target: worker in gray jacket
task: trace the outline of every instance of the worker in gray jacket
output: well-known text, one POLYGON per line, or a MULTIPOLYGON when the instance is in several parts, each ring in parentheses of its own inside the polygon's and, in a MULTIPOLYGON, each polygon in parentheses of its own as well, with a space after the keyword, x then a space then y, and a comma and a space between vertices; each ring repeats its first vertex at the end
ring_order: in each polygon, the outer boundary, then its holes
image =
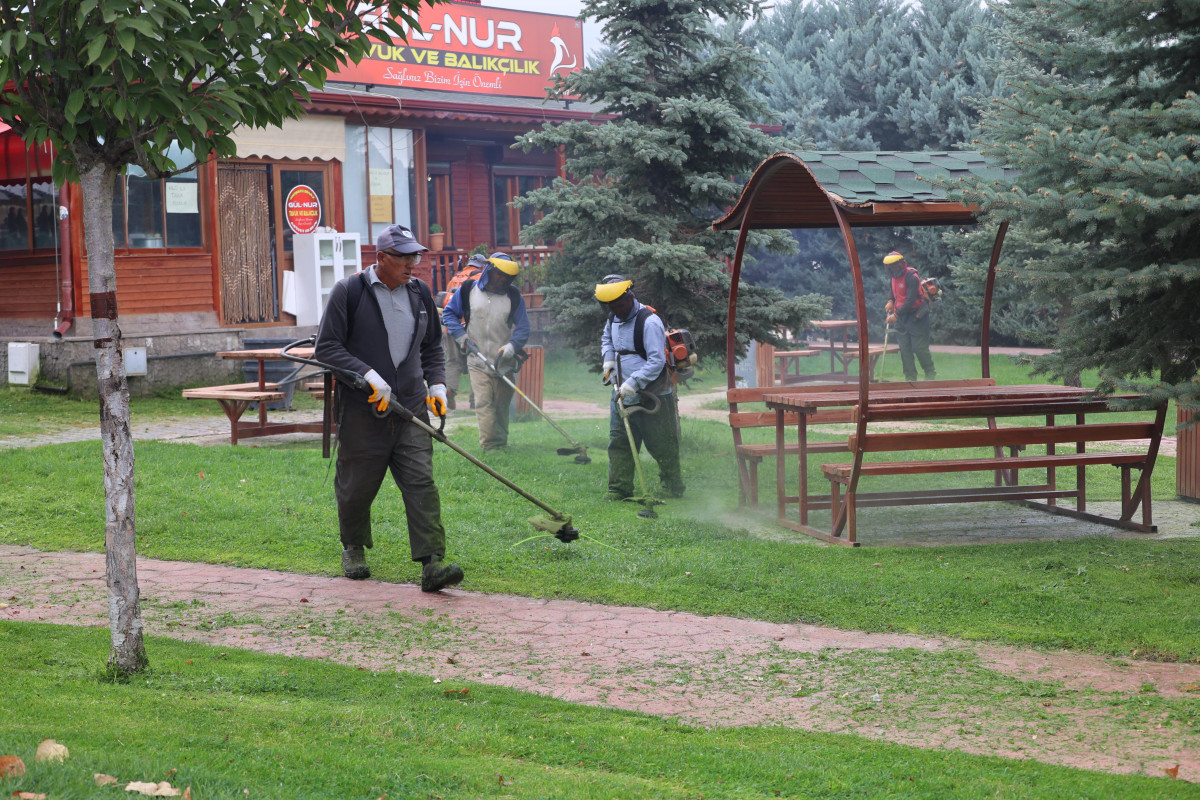
POLYGON ((514 282, 519 272, 519 264, 505 253, 497 252, 491 255, 477 280, 466 280, 461 284, 443 310, 443 323, 458 346, 468 352, 467 365, 475 402, 481 448, 492 450, 507 446, 510 406, 514 390, 489 368, 485 361, 470 351, 473 347, 512 380, 530 333, 530 324, 524 300, 514 282))

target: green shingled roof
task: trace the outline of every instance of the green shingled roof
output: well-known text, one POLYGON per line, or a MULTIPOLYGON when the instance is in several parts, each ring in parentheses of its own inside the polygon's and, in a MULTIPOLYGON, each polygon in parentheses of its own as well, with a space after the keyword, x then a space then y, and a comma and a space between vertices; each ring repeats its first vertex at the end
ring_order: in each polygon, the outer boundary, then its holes
POLYGON ((805 162, 824 189, 850 203, 891 202, 919 202, 946 199, 941 190, 930 182, 933 178, 975 176, 1000 180, 1014 176, 1016 172, 990 162, 980 153, 970 151, 910 152, 866 152, 804 151, 793 154, 805 162))

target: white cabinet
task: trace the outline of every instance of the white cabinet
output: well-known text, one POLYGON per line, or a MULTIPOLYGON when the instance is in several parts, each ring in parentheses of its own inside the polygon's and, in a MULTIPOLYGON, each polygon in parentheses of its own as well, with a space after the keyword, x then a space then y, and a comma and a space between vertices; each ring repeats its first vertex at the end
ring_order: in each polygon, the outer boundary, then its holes
POLYGON ((319 323, 330 293, 335 283, 345 277, 361 270, 361 248, 359 233, 314 233, 310 234, 298 234, 293 237, 293 250, 295 277, 295 312, 298 325, 315 325, 319 323))

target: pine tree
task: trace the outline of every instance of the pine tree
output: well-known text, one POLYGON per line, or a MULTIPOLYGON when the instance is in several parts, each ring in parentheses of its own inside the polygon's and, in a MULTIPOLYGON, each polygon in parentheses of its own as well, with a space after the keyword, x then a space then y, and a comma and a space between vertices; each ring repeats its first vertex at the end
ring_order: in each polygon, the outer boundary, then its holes
MULTIPOLYGON (((759 62, 734 36, 722 37, 708 15, 739 23, 759 12, 759 0, 721 0, 705 3, 676 0, 588 0, 582 15, 599 20, 613 49, 601 63, 563 79, 557 93, 600 104, 604 120, 547 125, 517 141, 522 148, 563 149, 569 175, 517 201, 544 211, 544 217, 521 232, 525 241, 557 239, 563 250, 547 262, 547 305, 555 309, 558 329, 583 360, 596 360, 604 313, 593 297, 594 286, 605 274, 618 273, 632 279, 639 299, 659 309, 669 325, 690 329, 702 356, 723 361, 729 278, 725 268, 735 249, 736 233, 711 231, 711 224, 740 194, 740 184, 763 158, 794 143, 776 141, 749 123, 767 113, 751 88, 759 62)), ((739 353, 752 340, 775 341, 775 326, 798 327, 827 308, 820 297, 788 299, 777 291, 742 285, 739 296, 739 353)), ((786 249, 788 240, 777 232, 752 233, 753 245, 786 249)))
MULTIPOLYGON (((786 134, 812 136, 819 150, 945 150, 966 140, 979 115, 969 99, 993 94, 996 83, 990 63, 997 56, 996 19, 984 6, 954 0, 928 0, 919 4, 882 0, 810 1, 781 3, 774 14, 755 23, 748 34, 769 66, 758 88, 783 121, 786 134)), ((854 316, 853 294, 841 237, 831 231, 793 231, 799 245, 799 257, 763 255, 748 272, 752 280, 767 282, 784 290, 817 291, 832 297, 834 317, 854 316)), ((874 302, 878 296, 886 297, 886 277, 878 256, 898 248, 925 277, 940 277, 949 284, 952 250, 942 244, 943 228, 856 231, 865 273, 873 325, 882 328, 882 301, 874 302)), ((980 320, 979 305, 968 302, 970 286, 962 293, 953 287, 934 317, 934 336, 944 341, 977 341, 980 320)))
POLYGON ((1148 392, 1152 399, 1200 397, 1200 191, 1200 58, 1200 2, 1120 3, 1103 0, 1014 0, 994 6, 1004 21, 1004 36, 1018 54, 1004 65, 1009 95, 986 106, 979 147, 1022 173, 1011 186, 971 180, 957 192, 961 199, 982 206, 992 220, 1009 219, 1017 236, 1042 246, 1023 254, 1015 269, 1026 284, 1071 297, 1068 321, 1057 338, 1058 353, 1038 362, 1054 377, 1066 377, 1089 368, 1101 369, 1106 390, 1132 385, 1148 392))

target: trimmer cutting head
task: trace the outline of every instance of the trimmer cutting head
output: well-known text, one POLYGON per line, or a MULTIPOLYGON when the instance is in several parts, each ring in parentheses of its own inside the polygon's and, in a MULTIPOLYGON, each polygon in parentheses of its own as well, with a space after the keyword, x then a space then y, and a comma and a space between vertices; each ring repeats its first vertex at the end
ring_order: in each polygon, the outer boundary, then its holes
POLYGON ((566 544, 580 538, 580 532, 571 525, 571 516, 564 515, 561 519, 556 519, 546 516, 534 516, 529 519, 530 524, 535 528, 551 534, 566 544))
POLYGON ((587 455, 587 449, 584 445, 579 447, 565 448, 558 448, 556 452, 559 456, 576 455, 575 463, 582 464, 586 464, 591 463, 591 459, 587 455))

